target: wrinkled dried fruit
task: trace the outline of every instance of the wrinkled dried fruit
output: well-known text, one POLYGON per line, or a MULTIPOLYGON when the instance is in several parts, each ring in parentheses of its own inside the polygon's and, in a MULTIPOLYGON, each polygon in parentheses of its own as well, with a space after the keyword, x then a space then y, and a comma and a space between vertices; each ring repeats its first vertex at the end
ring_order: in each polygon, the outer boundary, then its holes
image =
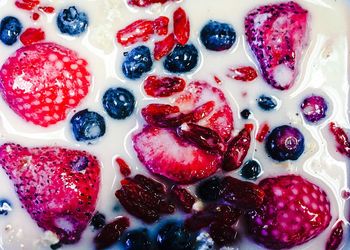
POLYGON ((229 69, 230 72, 226 75, 230 78, 240 81, 249 82, 255 80, 258 76, 257 71, 252 67, 249 66, 245 67, 235 68, 229 69))
POLYGON ((171 189, 171 195, 176 203, 179 207, 180 209, 186 213, 190 213, 192 210, 192 208, 196 200, 192 194, 186 189, 182 188, 178 186, 173 186, 171 189))
POLYGON ((184 90, 186 83, 184 79, 177 77, 160 77, 152 75, 152 76, 147 77, 144 83, 144 88, 147 95, 154 97, 168 97, 184 90))
POLYGON ((238 233, 237 233, 236 229, 232 226, 215 222, 210 225, 209 229, 209 233, 216 245, 221 246, 226 246, 231 244, 234 243, 237 238, 238 233))
POLYGON ((122 158, 118 157, 116 160, 117 163, 119 167, 120 172, 124 177, 128 177, 131 173, 131 170, 129 166, 122 158))
POLYGON ((330 236, 326 244, 326 250, 337 250, 339 247, 343 239, 344 229, 344 222, 340 220, 334 225, 330 236))
POLYGON ((155 33, 161 36, 163 35, 167 35, 168 31, 169 18, 165 16, 161 16, 153 21, 153 26, 155 33))
POLYGON ((162 40, 157 42, 155 42, 154 52, 154 56, 155 60, 159 60, 170 53, 173 49, 175 46, 176 42, 173 33, 172 33, 162 40))
POLYGON ((20 36, 20 40, 24 46, 29 45, 40 41, 45 40, 45 34, 43 30, 39 28, 27 28, 20 36))
POLYGON ((262 143, 265 139, 270 130, 270 128, 268 124, 269 123, 263 123, 261 126, 260 130, 259 131, 256 136, 256 139, 257 141, 262 143))
POLYGON ((348 137, 344 130, 336 125, 336 124, 332 122, 332 123, 329 124, 329 128, 331 132, 334 136, 337 144, 337 150, 342 154, 350 158, 350 142, 348 137))
POLYGON ((187 15, 185 11, 180 7, 175 11, 173 15, 174 27, 174 33, 176 41, 183 46, 188 42, 190 34, 190 23, 187 15))
POLYGON ((117 34, 117 40, 121 45, 126 46, 133 44, 137 42, 144 42, 150 39, 150 38, 154 33, 153 22, 154 21, 141 19, 134 22, 127 26, 123 29, 118 31, 117 34))

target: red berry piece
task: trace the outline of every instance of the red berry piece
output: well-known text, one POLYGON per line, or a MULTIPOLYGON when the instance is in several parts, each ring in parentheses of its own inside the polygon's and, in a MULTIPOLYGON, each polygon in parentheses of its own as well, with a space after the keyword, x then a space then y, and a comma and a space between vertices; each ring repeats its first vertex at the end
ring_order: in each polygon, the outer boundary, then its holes
POLYGON ((56 147, 29 148, 14 144, 3 144, 0 148, 0 164, 12 181, 19 198, 23 206, 41 228, 54 232, 59 237, 60 242, 69 244, 79 241, 81 235, 89 223, 95 211, 100 184, 100 167, 98 162, 95 157, 83 151, 72 150, 56 147))
POLYGON ((220 85, 222 82, 222 81, 218 76, 214 76, 214 79, 216 83, 220 85))
POLYGON ((164 104, 151 104, 142 109, 141 113, 144 118, 148 124, 158 127, 171 128, 179 126, 183 123, 186 122, 190 121, 193 117, 190 115, 185 115, 179 112, 180 111, 178 107, 164 104))
POLYGON ((338 152, 350 158, 350 142, 348 137, 345 131, 341 128, 337 126, 336 125, 336 124, 332 122, 332 123, 329 124, 329 128, 331 132, 334 136, 337 144, 336 149, 337 147, 338 152))
POLYGON ((45 40, 45 35, 44 31, 39 28, 27 28, 20 36, 20 40, 24 46, 29 45, 45 40))
POLYGON ((166 77, 150 76, 148 77, 147 77, 144 83, 144 88, 147 95, 154 97, 168 97, 173 95, 176 93, 183 91, 186 86, 186 83, 184 79, 177 77, 166 77))
POLYGON ((133 138, 134 148, 140 161, 141 161, 146 168, 154 174, 160 175, 178 183, 184 184, 191 183, 206 178, 215 173, 221 163, 222 159, 220 155, 213 154, 199 148, 179 138, 173 130, 169 129, 147 126, 140 132, 134 135, 133 138))
POLYGON ((16 0, 15 4, 16 6, 17 7, 21 9, 28 10, 28 11, 32 10, 40 4, 40 0, 16 0))
POLYGON ((258 76, 257 72, 256 71, 253 67, 248 66, 246 67, 242 67, 234 69, 230 69, 230 73, 226 75, 230 78, 240 81, 249 82, 255 80, 258 76))
POLYGON ((147 223, 154 223, 159 219, 161 215, 166 214, 170 214, 174 212, 174 207, 167 199, 166 191, 164 185, 154 180, 141 175, 137 175, 133 178, 126 178, 121 181, 121 188, 117 190, 115 194, 118 199, 125 209, 131 214, 147 223))
POLYGON ((256 136, 256 140, 261 143, 265 140, 266 137, 270 130, 270 128, 268 124, 268 122, 267 124, 266 122, 262 124, 261 127, 256 136))
POLYGON ((327 101, 321 96, 313 95, 304 99, 300 106, 303 115, 306 120, 311 123, 316 123, 325 118, 327 114, 328 108, 327 101))
POLYGON ((248 231, 254 240, 259 243, 270 249, 282 249, 291 248, 304 243, 317 236, 327 228, 331 220, 330 207, 330 203, 326 194, 321 188, 310 182, 300 176, 292 175, 263 179, 259 184, 260 188, 265 192, 265 198, 262 205, 247 214, 248 231))
POLYGON ((176 203, 179 207, 180 209, 186 213, 190 213, 194 204, 196 201, 196 199, 194 197, 187 189, 179 187, 180 186, 173 186, 171 189, 171 195, 176 203))
POLYGON ((141 7, 146 7, 153 4, 159 3, 163 4, 169 1, 170 0, 128 0, 128 4, 132 6, 141 7))
POLYGON ((96 249, 100 250, 101 249, 105 249, 117 242, 122 235, 125 230, 130 226, 130 222, 128 218, 124 217, 118 217, 112 222, 104 226, 94 239, 94 244, 95 242, 96 249))
POLYGON ((155 60, 159 60, 170 53, 173 49, 176 43, 173 32, 169 35, 164 39, 155 43, 154 52, 154 56, 155 60))
POLYGON ((32 15, 32 19, 35 21, 37 21, 40 17, 41 16, 37 13, 35 11, 32 15))
POLYGON ((153 25, 155 33, 161 36, 169 34, 168 33, 169 18, 165 16, 160 16, 160 17, 154 20, 153 25))
POLYGON ((131 172, 131 170, 129 166, 122 158, 118 157, 117 159, 116 157, 116 161, 119 167, 120 171, 121 174, 125 177, 126 177, 130 176, 131 172))
POLYGON ((54 13, 55 9, 54 7, 48 6, 40 6, 38 9, 38 10, 43 12, 46 13, 50 14, 54 13))
POLYGON ((174 33, 176 41, 183 46, 188 42, 190 34, 190 24, 189 19, 185 11, 185 10, 180 7, 175 11, 173 15, 174 29, 174 33))
POLYGON ((326 250, 337 250, 339 247, 343 239, 344 231, 344 222, 340 220, 334 225, 331 233, 327 241, 326 246, 326 250))
POLYGON ((304 48, 306 47, 308 35, 308 22, 309 16, 308 11, 304 9, 294 1, 290 2, 261 6, 249 12, 245 20, 245 29, 248 42, 260 65, 262 75, 266 82, 276 89, 284 90, 289 88, 293 85, 298 74, 299 66, 304 48))
POLYGON ((87 62, 78 56, 76 52, 54 43, 37 43, 23 47, 18 50, 5 62, 0 70, 0 88, 1 94, 12 110, 25 120, 41 126, 46 127, 65 119, 69 111, 78 106, 81 101, 88 93, 91 77, 87 69, 87 62))
POLYGON ((231 204, 235 205, 237 207, 245 210, 250 209, 255 209, 261 206, 263 202, 265 195, 264 190, 257 185, 251 182, 242 181, 229 176, 224 178, 222 184, 223 188, 222 193, 223 199, 231 204))
POLYGON ((117 42, 124 46, 128 46, 137 42, 145 42, 149 40, 154 33, 153 22, 154 21, 141 19, 134 22, 127 26, 123 29, 118 31, 116 37, 117 35, 117 42))
POLYGON ((235 137, 229 142, 227 150, 224 156, 224 159, 222 167, 224 171, 231 171, 239 168, 242 164, 249 150, 251 142, 251 134, 250 136, 251 131, 250 127, 245 127, 244 129, 240 131, 238 135, 235 137))
POLYGON ((217 246, 225 246, 230 245, 236 241, 238 234, 235 228, 231 225, 227 225, 215 222, 210 225, 209 229, 209 233, 211 237, 214 241, 217 246))

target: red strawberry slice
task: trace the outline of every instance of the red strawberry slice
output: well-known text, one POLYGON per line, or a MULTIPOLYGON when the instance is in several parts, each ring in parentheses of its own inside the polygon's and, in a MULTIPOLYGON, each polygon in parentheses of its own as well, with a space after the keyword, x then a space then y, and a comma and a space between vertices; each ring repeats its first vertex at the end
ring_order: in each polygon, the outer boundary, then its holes
POLYGON ((232 111, 226 100, 225 96, 222 91, 217 88, 212 86, 207 83, 203 82, 191 82, 187 87, 183 93, 176 97, 174 102, 180 109, 181 113, 188 113, 192 111, 202 105, 210 101, 214 101, 215 105, 214 110, 208 115, 196 123, 199 125, 213 130, 221 136, 224 140, 228 140, 230 138, 233 128, 233 116, 232 111))
POLYGON ((304 243, 317 236, 327 228, 330 222, 332 217, 330 213, 330 203, 326 194, 323 190, 314 184, 299 176, 293 175, 286 175, 262 180, 258 185, 265 191, 265 198, 262 206, 248 213, 247 218, 249 232, 253 239, 259 243, 270 249, 280 249, 291 248, 304 243))
POLYGON ((259 63, 261 68, 262 74, 267 83, 277 89, 283 90, 288 89, 293 85, 298 73, 299 65, 303 50, 307 42, 308 11, 304 9, 296 3, 292 1, 291 2, 264 6, 258 8, 251 11, 245 19, 245 25, 247 40, 259 63))
POLYGON ((147 126, 141 131, 133 136, 134 148, 139 159, 152 173, 166 177, 169 179, 178 183, 192 183, 198 180, 203 179, 215 173, 220 165, 222 158, 220 155, 213 154, 199 148, 179 138, 173 130, 170 129, 147 126))
POLYGON ((14 144, 5 144, 0 147, 0 164, 14 184, 17 193, 20 200, 30 215, 37 223, 40 228, 54 232, 59 238, 62 243, 73 243, 78 241, 94 213, 100 185, 100 167, 98 162, 95 157, 86 152, 55 147, 29 148, 14 144))
POLYGON ((0 70, 0 92, 3 97, 12 110, 25 120, 41 126, 46 127, 65 119, 69 111, 78 106, 81 101, 88 93, 91 77, 87 69, 87 62, 79 57, 76 52, 54 43, 38 43, 21 48, 9 57, 0 70))

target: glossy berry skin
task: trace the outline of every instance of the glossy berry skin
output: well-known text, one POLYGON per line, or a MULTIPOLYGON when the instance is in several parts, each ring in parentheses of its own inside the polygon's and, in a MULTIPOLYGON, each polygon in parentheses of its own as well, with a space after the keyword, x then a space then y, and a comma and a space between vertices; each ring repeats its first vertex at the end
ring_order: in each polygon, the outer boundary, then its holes
POLYGON ((197 66, 198 62, 198 52, 197 48, 193 45, 192 44, 188 44, 183 46, 180 45, 176 45, 176 46, 172 52, 166 57, 164 62, 163 64, 165 69, 170 72, 173 73, 184 73, 189 72, 197 66))
POLYGON ((148 230, 145 228, 140 228, 142 229, 138 229, 126 232, 122 238, 122 243, 123 249, 128 250, 151 250, 153 245, 148 230))
POLYGON ((241 170, 241 176, 246 179, 253 180, 257 179, 261 172, 261 168, 260 163, 254 160, 248 160, 243 166, 241 170))
POLYGON ((8 213, 12 211, 12 207, 11 203, 7 200, 5 199, 1 199, 0 202, 0 217, 1 215, 5 216, 9 214, 8 213))
POLYGON ((71 122, 72 129, 73 133, 74 136, 77 141, 91 141, 103 136, 105 133, 106 127, 104 119, 102 116, 95 112, 86 110, 85 108, 85 110, 80 111, 73 116, 70 122, 71 122))
POLYGON ((232 47, 236 40, 236 33, 234 29, 230 24, 218 22, 216 21, 209 21, 203 28, 200 33, 200 38, 203 44, 208 50, 217 51, 221 51, 230 49, 232 47))
POLYGON ((319 96, 310 96, 303 100, 303 101, 301 105, 301 110, 303 115, 306 120, 312 123, 316 123, 326 117, 326 115, 328 108, 326 100, 323 97, 319 96))
POLYGON ((211 202, 216 201, 220 198, 221 184, 221 180, 219 177, 215 176, 211 178, 203 181, 197 186, 196 192, 198 196, 202 201, 207 202, 211 202))
POLYGON ((151 56, 151 54, 149 48, 143 45, 136 47, 126 54, 124 61, 122 65, 122 70, 125 76, 126 77, 133 80, 134 79, 139 79, 144 73, 148 72, 152 69, 153 63, 151 56))
POLYGON ((305 146, 304 143, 304 137, 302 133, 296 128, 286 125, 282 125, 284 126, 277 127, 269 134, 267 138, 265 147, 268 154, 270 156, 275 160, 280 161, 293 160, 297 160, 301 156, 304 151, 305 146))
POLYGON ((103 228, 106 224, 106 219, 105 215, 99 212, 96 212, 92 218, 90 223, 92 227, 96 230, 103 228))
POLYGON ((19 20, 15 17, 11 16, 7 16, 1 20, 0 27, 0 40, 6 45, 12 45, 16 42, 18 37, 21 32, 23 27, 19 20))
POLYGON ((103 106, 106 111, 111 118, 120 120, 128 117, 133 113, 135 106, 135 98, 133 94, 131 92, 126 89, 122 88, 109 88, 105 93, 103 97, 103 106))
POLYGON ((181 222, 173 221, 169 221, 161 227, 158 233, 157 238, 157 246, 159 250, 192 250, 195 244, 196 240, 196 234, 188 231, 181 222))
POLYGON ((59 29, 63 34, 67 34, 71 36, 75 36, 79 35, 85 31, 87 29, 89 21, 87 16, 86 13, 80 11, 74 6, 72 6, 67 9, 64 9, 60 11, 57 17, 57 25, 59 29))
POLYGON ((277 101, 272 97, 264 95, 261 95, 258 99, 258 105, 261 109, 266 111, 270 111, 276 108, 277 106, 277 101))
POLYGON ((251 111, 249 109, 245 109, 241 111, 240 114, 243 119, 249 119, 250 115, 251 115, 251 111))

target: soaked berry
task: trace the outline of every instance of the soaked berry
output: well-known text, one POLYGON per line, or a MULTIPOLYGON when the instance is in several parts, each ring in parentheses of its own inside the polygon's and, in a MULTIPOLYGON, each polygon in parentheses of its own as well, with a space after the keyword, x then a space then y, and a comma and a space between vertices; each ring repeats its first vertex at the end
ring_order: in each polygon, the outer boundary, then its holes
POLYGON ((11 16, 7 16, 1 20, 0 27, 0 41, 1 41, 6 45, 10 45, 14 44, 17 40, 18 37, 21 32, 23 27, 20 21, 15 17, 11 16))
POLYGON ((109 116, 115 119, 121 120, 126 118, 130 116, 133 112, 135 107, 135 103, 136 103, 134 95, 128 90, 124 88, 109 88, 105 93, 102 100, 104 109, 105 109, 109 116))
POLYGON ((234 28, 230 24, 214 21, 209 21, 203 28, 200 33, 200 38, 203 44, 208 50, 217 51, 221 51, 230 49, 232 47, 236 40, 236 34, 234 28))
POLYGON ((238 234, 235 228, 232 226, 219 223, 215 222, 217 223, 212 223, 209 228, 209 233, 216 245, 221 246, 226 246, 231 244, 235 242, 236 239, 238 234))
POLYGON ((275 98, 269 96, 263 95, 261 95, 258 99, 257 101, 260 108, 266 111, 269 111, 275 109, 277 106, 277 102, 275 98))
POLYGON ((217 201, 220 197, 221 188, 222 188, 221 184, 221 180, 219 177, 215 176, 201 182, 200 182, 196 189, 196 192, 198 196, 202 201, 206 202, 210 202, 217 201))
POLYGON ((126 232, 122 238, 121 242, 122 240, 123 249, 128 250, 152 250, 152 241, 148 231, 146 228, 141 228, 139 229, 138 229, 126 232))
POLYGON ((74 36, 80 35, 81 33, 85 32, 88 26, 88 21, 89 23, 88 17, 86 13, 78 10, 75 6, 71 6, 70 8, 64 9, 60 11, 57 17, 57 25, 60 31, 69 35, 74 36))
POLYGON ((304 100, 301 105, 301 110, 303 115, 306 120, 312 123, 315 123, 321 120, 326 117, 326 115, 328 108, 326 100, 323 97, 319 96, 312 96, 305 99, 304 100))
POLYGON ((4 215, 4 216, 8 215, 8 213, 12 211, 12 206, 10 202, 6 199, 1 199, 0 202, 0 215, 4 215))
POLYGON ((261 168, 260 163, 254 160, 248 160, 243 166, 241 170, 241 176, 246 179, 252 180, 256 180, 260 174, 261 172, 261 168))
POLYGON ((188 44, 183 46, 181 45, 177 45, 172 52, 168 55, 167 56, 164 61, 164 68, 168 71, 172 73, 185 73, 190 71, 196 67, 198 63, 198 57, 199 57, 197 48, 193 45, 192 44, 188 44))
POLYGON ((196 201, 195 197, 186 189, 178 186, 173 186, 171 189, 171 195, 174 200, 180 209, 186 213, 190 213, 194 204, 196 201))
POLYGON ((151 53, 148 47, 141 45, 131 50, 130 52, 126 53, 126 55, 124 61, 122 65, 122 70, 125 76, 126 77, 133 80, 135 79, 139 79, 143 74, 148 72, 152 69, 153 63, 151 56, 151 53))
POLYGON ((106 223, 106 219, 105 215, 99 212, 96 212, 92 218, 90 223, 93 227, 96 230, 100 229, 104 227, 106 223))
POLYGON ((245 109, 240 112, 242 113, 240 113, 242 118, 245 119, 249 119, 250 115, 251 115, 251 111, 249 109, 245 109))

